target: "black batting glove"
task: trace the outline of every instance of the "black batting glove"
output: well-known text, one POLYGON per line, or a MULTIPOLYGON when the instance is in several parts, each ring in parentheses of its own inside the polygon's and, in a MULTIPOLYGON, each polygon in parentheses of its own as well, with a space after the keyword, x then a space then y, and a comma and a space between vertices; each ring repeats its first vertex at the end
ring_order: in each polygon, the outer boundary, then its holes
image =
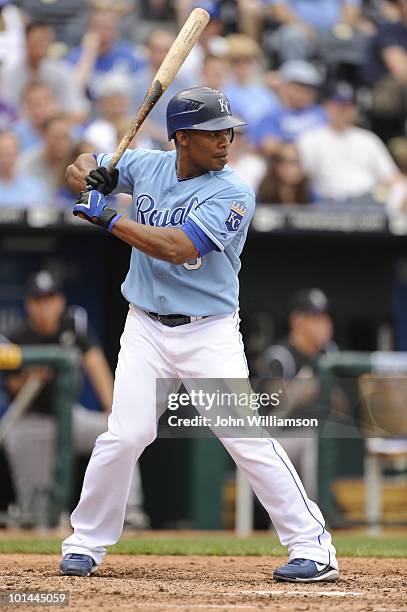
POLYGON ((102 166, 100 166, 93 170, 86 176, 85 180, 87 185, 105 195, 109 194, 116 188, 118 184, 119 172, 117 168, 112 169, 110 170, 102 166))

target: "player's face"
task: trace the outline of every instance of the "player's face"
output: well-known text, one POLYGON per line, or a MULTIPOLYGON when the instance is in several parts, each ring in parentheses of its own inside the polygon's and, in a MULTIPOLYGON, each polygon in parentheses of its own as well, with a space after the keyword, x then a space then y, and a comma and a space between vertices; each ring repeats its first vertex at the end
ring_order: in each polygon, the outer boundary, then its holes
POLYGON ((39 297, 29 297, 26 301, 26 309, 32 326, 40 333, 45 335, 54 333, 58 327, 60 319, 65 307, 65 300, 62 294, 56 293, 58 294, 47 295, 39 297))
POLYGON ((205 170, 217 171, 222 170, 227 163, 228 159, 228 154, 232 136, 232 130, 228 129, 211 131, 191 130, 187 130, 186 152, 192 165, 196 167, 205 170))
POLYGON ((332 319, 329 315, 325 313, 309 315, 303 316, 303 322, 304 332, 315 345, 316 349, 320 350, 332 339, 333 331, 332 319))

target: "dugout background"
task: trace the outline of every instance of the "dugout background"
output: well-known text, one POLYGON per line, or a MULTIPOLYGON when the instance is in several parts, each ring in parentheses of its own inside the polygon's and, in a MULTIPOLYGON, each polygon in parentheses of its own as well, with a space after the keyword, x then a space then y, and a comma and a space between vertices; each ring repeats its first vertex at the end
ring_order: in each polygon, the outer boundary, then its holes
MULTIPOLYGON (((259 337, 267 331, 269 338, 277 338, 286 331, 287 302, 292 293, 302 287, 317 286, 326 292, 332 302, 335 326, 335 338, 340 347, 352 350, 376 350, 378 340, 378 332, 385 323, 393 329, 397 349, 407 351, 407 242, 404 236, 395 236, 387 232, 364 233, 323 232, 317 231, 302 233, 286 231, 272 233, 251 231, 246 245, 240 275, 242 328, 249 359, 253 359, 260 342, 259 337)), ((0 333, 6 333, 23 314, 23 300, 27 276, 41 266, 50 266, 64 275, 68 303, 84 306, 101 341, 111 366, 115 366, 120 337, 128 305, 120 295, 120 285, 127 271, 130 248, 95 228, 80 228, 62 225, 52 228, 32 228, 22 225, 0 225, 0 333)), ((146 451, 141 463, 145 485, 146 507, 152 519, 153 528, 186 527, 216 528, 224 524, 220 504, 212 503, 223 494, 232 466, 217 443, 206 441, 160 439, 146 451)), ((340 476, 361 474, 363 455, 362 440, 343 440, 339 472, 340 476)), ((89 388, 85 385, 83 401, 97 409, 97 403, 89 388)))

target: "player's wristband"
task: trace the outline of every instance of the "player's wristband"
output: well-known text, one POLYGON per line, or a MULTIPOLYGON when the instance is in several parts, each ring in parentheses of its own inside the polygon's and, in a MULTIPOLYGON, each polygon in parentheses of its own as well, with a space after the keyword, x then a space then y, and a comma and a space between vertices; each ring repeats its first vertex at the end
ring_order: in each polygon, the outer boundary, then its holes
POLYGON ((98 219, 98 224, 106 229, 111 232, 115 224, 122 216, 122 215, 115 210, 107 207, 105 207, 101 215, 98 219))

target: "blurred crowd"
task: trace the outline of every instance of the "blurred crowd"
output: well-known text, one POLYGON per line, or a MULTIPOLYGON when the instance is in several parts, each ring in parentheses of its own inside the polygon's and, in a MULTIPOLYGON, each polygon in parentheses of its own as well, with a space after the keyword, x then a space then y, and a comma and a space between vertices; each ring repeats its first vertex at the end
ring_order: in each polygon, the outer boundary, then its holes
POLYGON ((65 167, 81 152, 108 152, 115 149, 183 22, 193 7, 200 6, 209 11, 211 20, 201 38, 133 143, 133 147, 169 149, 165 126, 166 103, 178 90, 203 85, 223 90, 228 95, 234 114, 240 115, 249 126, 237 134, 231 150, 230 163, 256 191, 258 202, 291 205, 385 205, 389 211, 407 210, 407 0, 146 0, 0 0, 0 206, 69 206, 75 197, 64 180, 65 167))

